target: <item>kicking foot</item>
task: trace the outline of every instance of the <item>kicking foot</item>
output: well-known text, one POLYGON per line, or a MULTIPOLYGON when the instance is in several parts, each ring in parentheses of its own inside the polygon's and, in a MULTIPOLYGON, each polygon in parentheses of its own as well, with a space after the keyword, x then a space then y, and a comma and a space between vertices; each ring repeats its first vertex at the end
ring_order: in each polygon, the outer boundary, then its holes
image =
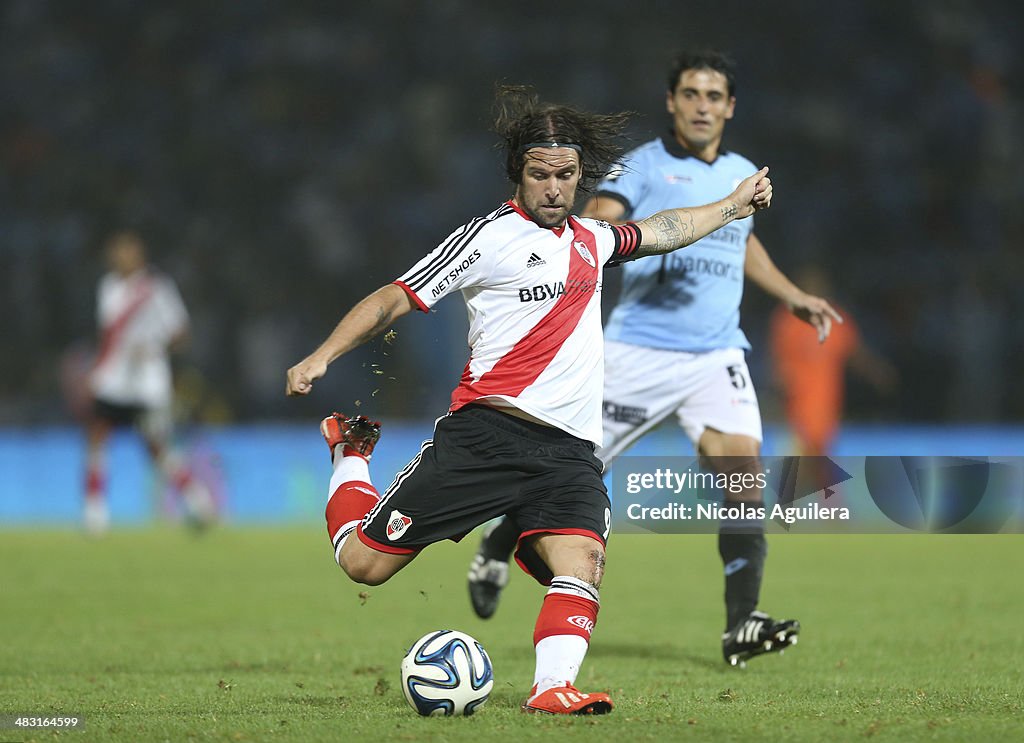
POLYGON ((348 417, 338 412, 334 412, 322 420, 320 430, 331 452, 332 462, 335 448, 339 443, 369 460, 380 435, 381 425, 379 421, 372 421, 365 416, 348 417))

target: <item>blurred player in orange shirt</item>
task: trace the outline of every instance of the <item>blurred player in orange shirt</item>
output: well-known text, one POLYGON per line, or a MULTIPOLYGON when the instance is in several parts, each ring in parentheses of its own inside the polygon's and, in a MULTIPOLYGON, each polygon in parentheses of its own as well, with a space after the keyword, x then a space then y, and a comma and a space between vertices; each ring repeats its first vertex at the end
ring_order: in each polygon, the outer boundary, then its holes
MULTIPOLYGON (((775 375, 784 402, 786 418, 797 441, 799 456, 824 456, 828 454, 838 431, 845 398, 845 372, 847 365, 881 392, 890 392, 896 381, 897 373, 890 363, 873 352, 863 344, 857 327, 847 312, 843 311, 844 323, 833 323, 827 342, 820 341, 815 329, 799 319, 786 306, 780 305, 773 311, 770 326, 770 343, 775 375)), ((806 268, 799 273, 797 283, 812 295, 825 296, 831 294, 828 279, 820 269, 806 268)))

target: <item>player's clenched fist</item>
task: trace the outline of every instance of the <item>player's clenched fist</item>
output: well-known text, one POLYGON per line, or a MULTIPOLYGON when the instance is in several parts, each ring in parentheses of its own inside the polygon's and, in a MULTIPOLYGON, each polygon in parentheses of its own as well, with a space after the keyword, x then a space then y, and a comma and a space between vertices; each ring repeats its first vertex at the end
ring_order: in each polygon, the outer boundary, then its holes
POLYGON ((288 369, 287 374, 286 395, 306 395, 311 391, 313 381, 323 376, 326 371, 326 364, 311 359, 307 359, 288 369))
POLYGON ((763 167, 756 173, 740 181, 729 199, 732 203, 729 215, 741 219, 751 216, 755 212, 769 207, 772 196, 772 185, 768 174, 768 167, 763 167))
MULTIPOLYGON (((770 207, 773 192, 771 180, 766 174, 756 183, 755 192, 752 202, 755 209, 760 210, 765 209, 770 207)), ((763 171, 767 171, 766 167, 763 171)))

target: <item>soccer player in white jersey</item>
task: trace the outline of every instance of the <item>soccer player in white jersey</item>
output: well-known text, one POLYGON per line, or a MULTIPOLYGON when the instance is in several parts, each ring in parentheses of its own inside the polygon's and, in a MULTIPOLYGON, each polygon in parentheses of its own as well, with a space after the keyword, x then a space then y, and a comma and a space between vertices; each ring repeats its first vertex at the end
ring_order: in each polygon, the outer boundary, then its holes
POLYGON ((735 190, 709 206, 669 210, 621 227, 570 215, 580 183, 586 188, 605 175, 622 153, 615 143, 628 116, 588 114, 566 106, 543 104, 523 89, 506 89, 499 96, 496 129, 503 137, 507 175, 514 186, 514 196, 494 211, 459 228, 396 281, 378 289, 352 308, 318 349, 287 371, 287 394, 306 394, 332 361, 387 328, 398 317, 416 309, 425 311, 449 294, 460 291, 468 311, 470 357, 447 414, 437 421, 433 436, 381 496, 370 482, 367 461, 379 434, 379 424, 362 417, 328 416, 321 425, 334 465, 326 517, 337 563, 353 581, 373 585, 384 583, 434 541, 461 538, 473 528, 501 514, 513 514, 520 529, 516 558, 521 567, 549 588, 534 629, 536 668, 532 689, 522 709, 555 714, 605 713, 613 707, 607 693, 582 693, 573 686, 596 622, 610 520, 609 502, 594 449, 600 444, 603 356, 600 302, 603 266, 679 248, 770 203, 771 187, 766 168, 741 181, 735 190))
POLYGON ((207 525, 214 515, 213 498, 204 484, 194 478, 179 454, 171 446, 172 418, 172 380, 169 352, 186 338, 189 316, 173 280, 151 269, 146 262, 145 246, 140 235, 130 230, 112 234, 105 247, 110 271, 100 279, 97 300, 97 314, 100 336, 96 361, 89 380, 94 405, 87 423, 87 447, 84 520, 89 533, 103 534, 110 524, 106 493, 106 444, 113 426, 137 424, 151 456, 163 476, 182 498, 187 516, 193 525, 207 525))
MULTIPOLYGON (((776 267, 754 233, 753 219, 735 222, 708 235, 684 251, 623 264, 623 289, 605 330, 604 444, 597 454, 606 468, 612 460, 672 413, 699 452, 715 469, 757 471, 762 432, 758 403, 744 357, 750 346, 738 322, 745 277, 787 305, 794 313, 817 328, 820 342, 828 336, 833 320, 842 320, 826 300, 802 292, 776 267)), ((714 50, 682 53, 670 66, 665 104, 672 119, 672 131, 631 151, 612 175, 604 180, 582 214, 610 222, 639 218, 673 207, 707 203, 731 193, 736 184, 758 169, 747 159, 722 145, 724 126, 735 110, 735 72, 731 60, 714 50)), ((777 621, 757 610, 766 546, 760 520, 721 523, 718 546, 725 570, 726 627, 722 638, 724 659, 735 666, 760 653, 784 648, 796 640, 799 624, 793 620, 777 621)), ((506 521, 489 528, 469 570, 469 589, 475 612, 485 618, 492 615, 508 575, 508 557, 518 536, 517 525, 506 521)), ((762 504, 762 492, 757 488, 729 495, 725 505, 762 504)))

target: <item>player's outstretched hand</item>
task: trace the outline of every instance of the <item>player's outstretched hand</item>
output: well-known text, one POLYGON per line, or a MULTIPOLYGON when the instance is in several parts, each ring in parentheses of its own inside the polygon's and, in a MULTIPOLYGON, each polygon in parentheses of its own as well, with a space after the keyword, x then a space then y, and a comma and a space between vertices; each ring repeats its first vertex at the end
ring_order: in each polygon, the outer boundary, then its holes
POLYGON ((739 210, 736 218, 747 218, 759 210, 769 208, 773 194, 771 181, 767 174, 770 168, 764 167, 756 173, 740 182, 730 198, 739 210))
POLYGON ((323 376, 326 371, 327 364, 312 358, 308 358, 287 370, 286 394, 290 396, 297 395, 306 395, 311 391, 313 382, 323 376))
POLYGON ((823 298, 807 294, 803 294, 797 301, 790 302, 790 308, 795 316, 811 325, 817 330, 819 343, 823 343, 830 334, 833 320, 840 323, 844 322, 842 316, 823 298))

